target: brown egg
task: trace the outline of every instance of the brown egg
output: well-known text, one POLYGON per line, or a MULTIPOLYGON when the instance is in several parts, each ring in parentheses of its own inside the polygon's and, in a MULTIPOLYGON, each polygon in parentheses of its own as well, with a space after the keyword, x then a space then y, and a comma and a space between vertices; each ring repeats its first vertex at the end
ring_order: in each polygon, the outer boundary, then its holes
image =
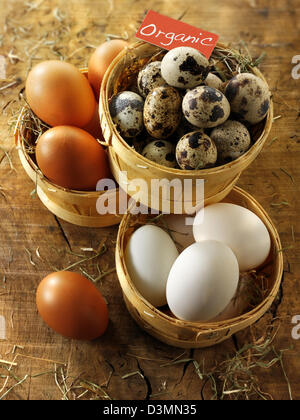
POLYGON ((72 125, 78 127, 84 127, 93 117, 96 105, 96 101, 91 87, 86 77, 74 66, 68 63, 56 60, 49 60, 37 64, 30 72, 26 81, 26 98, 31 108, 39 118, 51 126, 66 125, 72 125))
POLYGON ((83 129, 97 139, 98 139, 101 141, 105 141, 102 131, 100 123, 99 112, 98 105, 97 103, 94 114, 92 118, 89 122, 89 123, 84 126, 83 129))
POLYGON ((98 181, 104 178, 110 178, 111 176, 107 161, 107 156, 105 151, 95 138, 82 129, 70 126, 58 126, 48 130, 39 138, 36 148, 36 155, 37 163, 41 171, 50 181, 62 187, 74 190, 79 190, 96 191, 96 186, 98 181))
POLYGON ((100 336, 106 331, 108 324, 108 312, 106 303, 100 292, 90 280, 77 273, 65 271, 51 273, 42 280, 37 289, 36 296, 36 302, 38 311, 45 323, 56 332, 66 337, 81 340, 91 340, 100 336))
POLYGON ((106 71, 110 64, 114 59, 123 49, 129 45, 126 41, 119 39, 115 39, 106 42, 100 45, 94 52, 91 56, 88 65, 88 79, 94 91, 97 101, 99 98, 100 88, 102 80, 106 71))

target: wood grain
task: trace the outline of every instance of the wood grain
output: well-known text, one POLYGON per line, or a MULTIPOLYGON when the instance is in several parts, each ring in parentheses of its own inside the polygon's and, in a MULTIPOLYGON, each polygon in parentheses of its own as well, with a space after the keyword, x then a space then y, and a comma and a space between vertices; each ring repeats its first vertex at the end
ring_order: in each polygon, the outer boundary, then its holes
MULTIPOLYGON (((24 381, 6 394, 5 399, 50 399, 73 398, 83 392, 85 388, 63 392, 56 383, 62 387, 64 377, 68 385, 89 381, 102 386, 110 397, 116 399, 210 399, 213 393, 208 383, 201 394, 203 384, 190 361, 174 364, 169 361, 194 359, 208 371, 246 343, 264 337, 270 327, 281 324, 273 344, 277 350, 290 349, 282 356, 294 399, 300 399, 299 362, 300 342, 292 338, 292 318, 300 312, 299 279, 300 272, 299 247, 300 222, 299 217, 300 146, 299 119, 300 80, 294 80, 291 75, 293 56, 299 54, 300 5, 297 0, 280 1, 254 0, 203 1, 179 0, 136 1, 72 0, 68 1, 36 0, 31 2, 0 0, 0 54, 6 58, 6 80, 0 80, 0 262, 0 315, 6 319, 6 339, 0 339, 0 359, 17 362, 12 370, 16 376, 5 382, 6 369, 0 364, 0 389, 6 384, 0 395, 28 375, 24 381), (81 259, 72 253, 83 254, 82 248, 97 248, 103 240, 109 248, 103 256, 84 265, 85 272, 94 277, 97 273, 96 262, 104 270, 114 266, 114 250, 117 227, 98 229, 76 227, 54 217, 31 192, 35 187, 24 173, 13 145, 13 136, 7 123, 21 106, 18 96, 31 66, 44 59, 61 57, 80 67, 85 67, 92 49, 106 39, 104 34, 128 35, 131 40, 146 11, 149 7, 176 19, 183 15, 182 20, 219 34, 221 42, 237 43, 241 40, 245 41, 254 58, 266 51, 266 57, 260 67, 272 89, 276 116, 282 116, 274 122, 269 141, 259 156, 241 177, 239 185, 253 195, 270 214, 278 229, 283 244, 285 260, 285 272, 280 294, 269 312, 251 328, 239 333, 224 343, 209 349, 185 351, 170 347, 157 341, 138 328, 127 312, 115 273, 106 276, 97 285, 109 303, 110 323, 107 333, 100 339, 93 342, 79 342, 66 339, 49 330, 37 314, 35 303, 35 291, 39 281, 54 268, 63 268, 81 259)), ((255 370, 262 391, 277 399, 289 399, 287 381, 278 363, 267 371, 260 369, 255 370)), ((105 397, 94 389, 81 398, 105 397)))

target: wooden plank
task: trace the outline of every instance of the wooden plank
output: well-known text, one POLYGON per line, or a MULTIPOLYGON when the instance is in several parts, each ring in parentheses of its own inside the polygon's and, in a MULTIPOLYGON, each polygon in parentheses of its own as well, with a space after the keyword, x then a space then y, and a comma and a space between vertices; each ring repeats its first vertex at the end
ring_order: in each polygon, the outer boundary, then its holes
MULTIPOLYGON (((34 186, 21 167, 7 123, 19 108, 18 93, 24 85, 28 69, 43 59, 63 57, 79 67, 85 67, 92 49, 106 38, 104 34, 128 35, 131 40, 149 5, 146 0, 98 1, 96 6, 92 0, 57 2, 49 0, 30 2, 0 0, 0 53, 6 58, 6 80, 1 81, 0 88, 13 82, 13 86, 0 90, 0 230, 0 315, 6 319, 6 339, 0 339, 0 359, 18 363, 11 370, 16 376, 7 381, 2 377, 10 366, 0 364, 0 395, 21 380, 26 380, 6 394, 5 399, 50 399, 73 398, 83 393, 88 385, 92 390, 81 397, 87 399, 93 397, 123 399, 199 399, 212 397, 211 384, 207 383, 201 395, 202 382, 191 360, 196 360, 208 372, 246 343, 264 336, 272 323, 277 326, 279 317, 281 326, 273 343, 277 351, 294 347, 284 354, 284 364, 294 399, 300 399, 299 376, 299 358, 300 342, 292 338, 292 318, 300 312, 298 281, 300 272, 299 249, 299 183, 300 179, 299 158, 300 145, 299 128, 299 80, 291 79, 292 57, 300 53, 299 36, 300 14, 299 2, 274 0, 271 8, 266 0, 197 2, 189 0, 157 1, 153 7, 156 11, 177 18, 182 15, 185 22, 219 33, 222 42, 245 41, 255 58, 264 51, 267 55, 261 67, 272 89, 276 115, 282 117, 275 121, 268 143, 260 155, 241 177, 239 185, 255 196, 270 214, 277 226, 281 236, 285 259, 285 273, 280 296, 270 312, 263 317, 252 330, 247 329, 226 342, 210 349, 188 351, 172 348, 153 339, 134 324, 126 310, 115 272, 109 275, 98 286, 108 302, 110 315, 109 329, 103 337, 90 343, 68 340, 51 331, 38 316, 35 304, 35 291, 39 281, 55 267, 63 268, 79 259, 70 253, 83 253, 82 248, 97 248, 101 240, 105 240, 109 249, 97 262, 103 269, 114 266, 114 249, 117 227, 102 229, 79 228, 57 219, 45 209, 38 199, 31 197, 34 186), (81 387, 65 392, 64 378, 69 387, 72 382, 81 387), (102 391, 93 387, 88 381, 102 386, 102 391)), ((278 364, 267 371, 260 369, 254 370, 262 390, 277 399, 290 398, 287 381, 281 368, 278 364)), ((93 261, 83 267, 90 275, 94 275, 96 268, 93 261)))

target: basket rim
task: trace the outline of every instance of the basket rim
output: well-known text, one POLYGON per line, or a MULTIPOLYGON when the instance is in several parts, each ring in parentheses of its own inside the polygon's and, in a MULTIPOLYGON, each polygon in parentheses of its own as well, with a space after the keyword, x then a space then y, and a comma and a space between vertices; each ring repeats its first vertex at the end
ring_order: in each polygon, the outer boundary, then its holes
MULTIPOLYGON (((224 198, 218 198, 221 196, 225 196, 230 193, 230 192, 234 186, 238 181, 242 173, 238 173, 235 177, 226 184, 222 190, 211 196, 205 196, 204 199, 204 203, 208 203, 212 200, 216 200, 220 201, 224 198)), ((112 150, 109 155, 110 158, 113 163, 112 167, 114 171, 114 165, 118 164, 116 159, 117 155, 117 153, 113 150, 112 150)), ((127 188, 130 183, 126 182, 125 184, 125 188, 127 188)), ((119 185, 122 185, 122 180, 119 179, 119 185)), ((173 203, 177 201, 171 201, 170 199, 169 203, 173 203)), ((151 200, 151 195, 150 198, 151 200)), ((191 203, 193 202, 188 202, 191 203)))
POLYGON ((268 308, 275 299, 281 283, 283 271, 283 256, 281 251, 281 241, 277 230, 271 218, 255 198, 240 187, 235 186, 232 191, 236 192, 256 205, 266 218, 264 222, 268 229, 272 228, 274 239, 274 246, 277 252, 278 266, 275 280, 271 290, 262 302, 254 308, 236 317, 220 321, 209 322, 196 322, 181 320, 168 315, 155 307, 143 297, 132 282, 126 267, 125 260, 121 258, 120 251, 124 257, 124 238, 127 228, 123 233, 122 229, 127 223, 130 217, 130 208, 123 217, 119 226, 116 247, 116 264, 117 274, 120 282, 119 273, 125 277, 127 284, 136 297, 152 312, 159 318, 178 326, 192 330, 198 333, 219 332, 237 326, 251 318, 256 316, 264 307, 268 308), (120 261, 121 267, 118 264, 120 261))
MULTIPOLYGON (((231 169, 234 166, 238 166, 238 164, 247 159, 252 153, 253 149, 257 148, 260 144, 266 141, 271 130, 273 122, 273 106, 272 95, 270 98, 270 106, 267 114, 264 120, 265 122, 264 128, 260 136, 247 152, 233 161, 223 165, 207 169, 193 170, 187 170, 167 167, 159 164, 148 159, 129 146, 125 139, 121 136, 112 120, 109 110, 109 104, 108 91, 106 88, 112 70, 116 64, 118 64, 128 51, 150 44, 143 41, 137 41, 126 48, 117 55, 108 68, 105 74, 101 85, 100 96, 102 103, 105 116, 110 124, 114 135, 126 150, 131 152, 136 157, 153 169, 159 170, 169 174, 185 176, 206 176, 212 174, 219 174, 231 169)), ((257 67, 253 67, 251 71, 268 84, 263 74, 257 67)), ((228 45, 219 42, 215 45, 221 47, 229 51, 236 51, 228 45)), ((113 146, 106 141, 108 148, 113 146)), ((153 48, 162 48, 152 45, 153 48)))

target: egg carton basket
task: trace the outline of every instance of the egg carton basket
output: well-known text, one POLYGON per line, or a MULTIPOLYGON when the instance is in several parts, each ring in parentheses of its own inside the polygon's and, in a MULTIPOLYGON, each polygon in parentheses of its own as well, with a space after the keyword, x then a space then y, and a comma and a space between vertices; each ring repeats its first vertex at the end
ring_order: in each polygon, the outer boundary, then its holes
MULTIPOLYGON (((260 152, 266 142, 272 126, 273 118, 273 105, 271 100, 269 111, 265 119, 250 130, 255 144, 242 156, 236 160, 224 165, 209 169, 195 170, 181 170, 162 166, 145 158, 130 146, 121 136, 112 120, 109 109, 109 100, 115 94, 129 88, 141 68, 150 61, 161 60, 165 52, 155 46, 142 42, 138 42, 124 50, 115 58, 106 72, 101 87, 99 103, 99 111, 101 126, 104 138, 107 144, 111 169, 114 176, 120 186, 128 189, 129 196, 135 194, 134 180, 139 179, 146 180, 147 188, 141 188, 139 192, 139 199, 142 204, 160 211, 164 209, 163 197, 159 197, 158 205, 154 205, 156 197, 151 197, 157 193, 151 191, 151 179, 159 180, 166 179, 170 181, 174 179, 179 179, 183 186, 184 180, 192 180, 192 205, 197 206, 196 196, 197 180, 202 178, 205 183, 205 204, 211 204, 221 201, 231 190, 238 180, 241 173, 250 165, 260 152), (125 171, 127 176, 125 186, 120 171, 125 171)), ((184 195, 178 197, 170 195, 170 208, 172 214, 178 206, 178 199, 181 206, 185 201, 184 195)), ((217 47, 231 54, 233 50, 218 42, 217 47)), ((266 82, 265 78, 257 68, 253 67, 251 71, 266 82)))
MULTIPOLYGON (((104 227, 119 224, 121 220, 121 216, 116 214, 106 214, 102 215, 97 212, 97 200, 103 194, 111 194, 116 196, 116 200, 118 200, 118 190, 88 192, 82 191, 71 190, 58 186, 47 179, 41 172, 36 163, 34 154, 29 154, 26 149, 25 139, 32 144, 33 142, 33 135, 30 129, 26 129, 26 106, 24 106, 19 115, 14 134, 16 147, 18 152, 21 163, 25 171, 34 183, 36 187, 36 192, 38 196, 47 209, 60 218, 70 223, 81 226, 90 227, 104 227)), ((82 69, 81 72, 86 75, 88 69, 82 69)))
POLYGON ((266 226, 270 234, 271 240, 271 249, 269 257, 262 267, 257 270, 258 275, 263 274, 265 279, 265 293, 261 302, 255 307, 236 317, 216 322, 191 322, 179 320, 173 316, 168 308, 158 309, 149 303, 137 290, 128 273, 125 262, 125 250, 129 239, 136 227, 145 224, 147 215, 133 215, 128 211, 120 224, 116 247, 116 265, 117 273, 122 290, 125 303, 129 312, 138 325, 148 333, 164 343, 177 347, 186 348, 200 348, 212 346, 222 342, 241 330, 256 322, 271 306, 279 290, 283 272, 283 257, 280 239, 277 231, 269 216, 257 201, 250 195, 236 186, 223 201, 239 205, 247 208, 256 214, 266 226))

